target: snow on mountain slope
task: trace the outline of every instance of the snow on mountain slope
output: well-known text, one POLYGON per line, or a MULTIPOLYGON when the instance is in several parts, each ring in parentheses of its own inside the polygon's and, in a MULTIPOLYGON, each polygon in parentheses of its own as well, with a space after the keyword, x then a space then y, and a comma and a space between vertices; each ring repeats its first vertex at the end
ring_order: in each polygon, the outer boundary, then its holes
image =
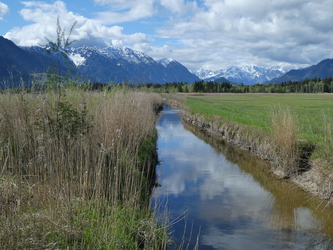
POLYGON ((67 49, 66 52, 68 58, 61 57, 62 53, 55 53, 51 51, 48 53, 41 47, 36 46, 34 47, 28 47, 24 49, 35 51, 39 53, 45 54, 68 65, 72 64, 77 71, 85 75, 90 76, 97 81, 103 83, 110 83, 108 82, 121 83, 125 82, 133 84, 156 83, 185 82, 190 83, 201 80, 196 75, 191 73, 186 67, 171 58, 167 59, 155 60, 151 57, 141 52, 125 47, 122 48, 113 46, 105 48, 89 46, 73 47, 67 49))
POLYGON ((263 83, 269 81, 282 75, 287 71, 280 67, 276 67, 266 68, 252 65, 254 66, 247 66, 243 67, 233 66, 226 69, 216 70, 218 71, 213 71, 205 69, 201 69, 197 71, 197 75, 203 80, 210 81, 223 77, 230 81, 234 82, 238 82, 250 85, 257 83, 263 83))
POLYGON ((68 55, 69 57, 74 63, 77 67, 81 65, 83 65, 86 60, 86 58, 85 58, 79 54, 77 53, 72 53, 68 55))
POLYGON ((80 72, 92 76, 100 82, 108 82, 112 81, 117 82, 144 83, 155 83, 178 82, 184 81, 190 83, 200 80, 196 75, 191 73, 186 67, 171 58, 158 60, 155 60, 151 57, 141 52, 133 50, 129 48, 109 47, 105 48, 95 47, 83 46, 81 47, 74 47, 69 49, 68 52, 69 57, 77 67, 80 72))
POLYGON ((212 80, 222 77, 223 72, 222 68, 221 70, 213 71, 208 69, 204 69, 203 68, 199 69, 196 73, 196 75, 200 78, 204 80, 209 79, 214 79, 212 80))
POLYGON ((170 58, 164 58, 156 61, 158 62, 164 66, 166 69, 167 67, 171 62, 176 61, 174 59, 170 58))
POLYGON ((114 46, 103 48, 96 47, 82 46, 84 47, 70 48, 69 50, 69 54, 72 55, 77 55, 75 56, 76 58, 79 53, 80 57, 82 57, 87 59, 88 58, 94 55, 104 56, 115 60, 125 60, 131 63, 145 63, 147 64, 152 63, 156 63, 156 61, 152 58, 145 54, 138 51, 135 51, 131 49, 126 47, 124 48, 112 47, 114 46))

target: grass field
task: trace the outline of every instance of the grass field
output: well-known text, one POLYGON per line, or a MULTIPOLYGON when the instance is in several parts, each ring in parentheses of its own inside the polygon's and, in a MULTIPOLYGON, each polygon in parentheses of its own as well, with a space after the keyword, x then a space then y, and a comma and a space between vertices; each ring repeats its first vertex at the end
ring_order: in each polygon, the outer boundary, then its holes
POLYGON ((333 94, 198 94, 194 95, 189 94, 181 97, 189 109, 191 114, 199 114, 203 116, 205 121, 211 121, 220 128, 223 124, 234 123, 241 125, 248 133, 253 135, 251 140, 260 140, 256 135, 261 134, 269 138, 272 149, 278 146, 280 155, 277 159, 283 159, 288 166, 292 164, 285 159, 293 161, 299 157, 292 152, 300 145, 307 145, 306 148, 314 148, 311 159, 320 159, 324 168, 331 171, 333 168, 333 94))
POLYGON ((223 120, 232 121, 265 131, 269 132, 271 128, 271 115, 273 110, 278 107, 284 108, 288 108, 292 111, 298 125, 298 130, 299 138, 305 140, 315 143, 320 143, 327 134, 326 125, 332 125, 333 111, 333 94, 220 94, 218 95, 187 96, 186 105, 191 109, 193 113, 199 113, 211 118, 215 116, 220 116, 223 120))

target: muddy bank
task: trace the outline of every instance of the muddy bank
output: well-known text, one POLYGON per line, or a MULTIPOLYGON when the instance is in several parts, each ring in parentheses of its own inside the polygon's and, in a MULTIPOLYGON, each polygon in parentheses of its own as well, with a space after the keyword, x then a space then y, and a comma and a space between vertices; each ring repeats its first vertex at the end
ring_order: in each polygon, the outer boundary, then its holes
POLYGON ((300 156, 297 162, 298 166, 296 170, 288 173, 278 164, 284 160, 276 152, 276 147, 269 136, 261 131, 256 131, 232 122, 223 123, 220 125, 216 125, 220 122, 212 121, 206 121, 203 116, 195 114, 190 114, 180 103, 168 100, 169 105, 182 110, 182 119, 187 123, 189 123, 197 127, 202 131, 211 135, 219 139, 235 145, 241 149, 246 150, 257 155, 264 160, 271 162, 271 171, 279 178, 288 179, 296 184, 305 191, 315 196, 317 196, 331 204, 333 204, 333 173, 326 171, 320 159, 314 160, 310 159, 314 146, 304 143, 300 143, 299 148, 300 152, 300 156))

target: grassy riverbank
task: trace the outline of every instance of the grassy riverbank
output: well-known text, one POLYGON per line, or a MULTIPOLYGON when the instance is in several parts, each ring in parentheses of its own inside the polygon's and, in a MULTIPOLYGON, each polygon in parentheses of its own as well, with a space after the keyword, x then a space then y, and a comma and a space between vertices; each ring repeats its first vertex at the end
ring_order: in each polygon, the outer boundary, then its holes
POLYGON ((169 97, 183 103, 185 114, 189 117, 188 120, 245 148, 261 156, 274 162, 275 170, 283 176, 290 177, 297 175, 316 166, 316 172, 322 177, 314 179, 319 193, 324 191, 326 199, 331 199, 330 181, 333 173, 333 164, 332 160, 333 148, 333 94, 327 94, 177 94, 169 97))
POLYGON ((154 183, 156 139, 156 108, 161 102, 159 95, 120 90, 103 92, 91 92, 74 89, 64 89, 57 91, 50 90, 46 93, 15 93, 5 92, 0 95, 0 243, 1 249, 138 249, 166 249, 167 232, 165 228, 157 224, 148 203, 151 187, 154 183))

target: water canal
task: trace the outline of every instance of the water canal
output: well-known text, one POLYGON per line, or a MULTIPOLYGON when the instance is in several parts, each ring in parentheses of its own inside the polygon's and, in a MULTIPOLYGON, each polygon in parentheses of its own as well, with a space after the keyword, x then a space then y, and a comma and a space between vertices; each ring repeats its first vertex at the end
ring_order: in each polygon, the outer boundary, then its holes
POLYGON ((269 173, 267 163, 256 157, 194 130, 183 123, 178 112, 166 106, 157 125, 159 135, 158 144, 158 152, 161 163, 157 170, 159 187, 155 188, 152 203, 161 218, 167 215, 174 241, 170 245, 170 249, 318 249, 333 249, 333 211, 308 195, 287 181, 277 179, 269 173))

